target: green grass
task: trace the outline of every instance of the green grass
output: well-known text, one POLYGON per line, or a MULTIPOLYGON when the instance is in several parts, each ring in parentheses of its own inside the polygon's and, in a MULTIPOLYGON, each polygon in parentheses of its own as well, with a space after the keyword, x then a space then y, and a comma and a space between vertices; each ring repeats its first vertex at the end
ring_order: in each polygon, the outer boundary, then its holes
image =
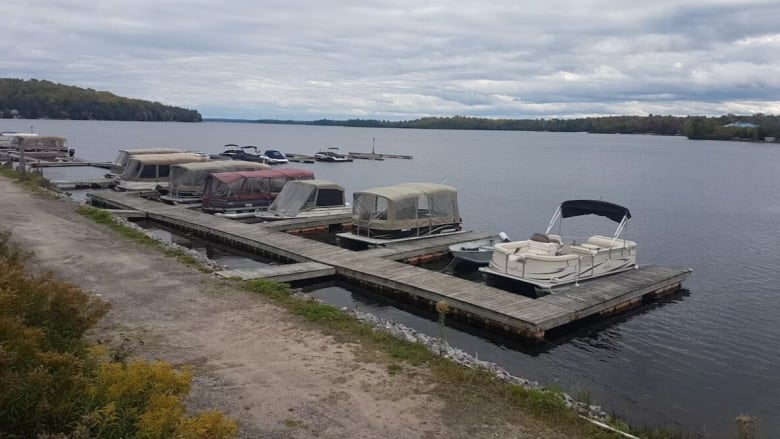
POLYGON ((78 213, 91 219, 98 224, 102 224, 107 226, 128 240, 160 251, 184 264, 198 269, 203 272, 209 272, 212 270, 200 263, 198 259, 180 250, 174 250, 166 247, 162 244, 139 231, 116 222, 111 214, 105 210, 89 206, 80 206, 76 209, 78 213))
POLYGON ((0 163, 0 175, 10 179, 19 185, 40 195, 51 196, 51 192, 57 189, 48 180, 44 178, 42 174, 29 168, 26 173, 22 173, 17 170, 4 166, 0 163))

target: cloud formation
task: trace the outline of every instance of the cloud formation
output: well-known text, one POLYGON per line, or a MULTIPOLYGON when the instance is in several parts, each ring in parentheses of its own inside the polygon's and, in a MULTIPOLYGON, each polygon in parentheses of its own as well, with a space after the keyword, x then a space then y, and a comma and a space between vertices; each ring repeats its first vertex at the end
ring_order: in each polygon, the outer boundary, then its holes
POLYGON ((669 114, 780 113, 780 4, 775 0, 656 0, 645 4, 615 0, 494 1, 490 2, 385 0, 338 0, 319 2, 297 0, 163 1, 8 0, 4 4, 0 70, 4 77, 43 79, 196 109, 208 117, 319 119, 371 118, 396 120, 455 115, 516 118, 563 117, 621 114, 669 114))

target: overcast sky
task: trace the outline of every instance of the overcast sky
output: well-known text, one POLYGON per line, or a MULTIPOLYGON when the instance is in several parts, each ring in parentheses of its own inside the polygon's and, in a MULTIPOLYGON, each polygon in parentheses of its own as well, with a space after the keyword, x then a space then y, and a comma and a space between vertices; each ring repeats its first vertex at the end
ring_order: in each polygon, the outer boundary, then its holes
POLYGON ((765 113, 780 114, 780 0, 578 0, 454 1, 394 0, 198 0, 190 1, 168 0, 5 0, 0 9, 0 77, 45 79, 199 110, 206 117, 269 118, 280 119, 361 118, 403 120, 429 116, 465 116, 522 118, 606 115, 765 113))

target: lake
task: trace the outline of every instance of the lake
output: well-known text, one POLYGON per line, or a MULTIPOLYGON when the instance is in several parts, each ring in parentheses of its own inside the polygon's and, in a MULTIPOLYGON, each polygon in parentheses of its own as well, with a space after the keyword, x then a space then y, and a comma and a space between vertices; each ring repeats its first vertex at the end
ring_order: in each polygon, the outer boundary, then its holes
MULTIPOLYGON (((514 239, 526 239, 534 232, 543 231, 556 207, 564 200, 582 198, 602 199, 630 207, 633 216, 626 237, 638 242, 638 263, 691 267, 694 271, 685 283, 686 291, 658 303, 553 340, 534 351, 522 350, 510 341, 467 330, 448 329, 448 341, 486 360, 497 362, 516 375, 558 387, 575 396, 588 395, 593 402, 635 423, 677 427, 708 438, 734 437, 734 417, 745 412, 760 418, 761 437, 776 437, 780 427, 780 306, 777 270, 780 264, 780 144, 696 141, 678 137, 519 132, 416 130, 272 125, 209 122, 196 124, 33 120, 0 120, 0 130, 30 131, 66 137, 78 157, 109 162, 120 148, 175 147, 217 154, 225 143, 249 144, 309 155, 324 147, 339 146, 344 151, 370 151, 375 142, 376 152, 414 155, 414 160, 357 161, 345 164, 291 164, 314 170, 317 177, 339 182, 350 192, 370 187, 415 181, 442 182, 458 188, 461 212, 466 230, 505 232, 514 239)), ((401 321, 414 320, 411 313, 368 293, 359 294, 339 286, 324 288, 331 301, 363 304, 401 321)), ((575 218, 564 221, 565 235, 612 234, 616 225, 607 221, 575 218)), ((418 317, 412 324, 425 326, 418 317)))

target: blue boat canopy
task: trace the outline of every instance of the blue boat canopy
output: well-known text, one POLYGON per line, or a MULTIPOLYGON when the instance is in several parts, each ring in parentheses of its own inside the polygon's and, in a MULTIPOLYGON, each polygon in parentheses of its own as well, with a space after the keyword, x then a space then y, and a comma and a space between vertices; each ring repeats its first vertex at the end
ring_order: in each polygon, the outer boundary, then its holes
POLYGON ((598 200, 569 200, 564 202, 560 205, 562 218, 593 214, 606 217, 615 222, 620 223, 624 217, 631 219, 631 214, 628 208, 616 204, 598 200))

